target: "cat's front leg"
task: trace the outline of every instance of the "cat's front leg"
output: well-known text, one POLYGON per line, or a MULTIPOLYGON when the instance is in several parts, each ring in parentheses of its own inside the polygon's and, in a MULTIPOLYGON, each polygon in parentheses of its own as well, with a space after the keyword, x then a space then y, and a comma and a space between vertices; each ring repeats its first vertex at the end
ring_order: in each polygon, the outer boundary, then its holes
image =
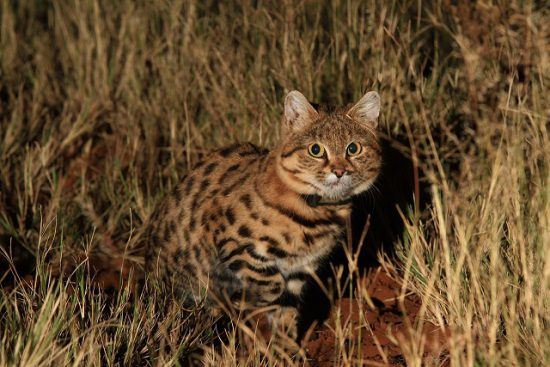
POLYGON ((298 310, 294 307, 281 307, 276 310, 270 313, 269 318, 271 326, 273 331, 277 337, 283 337, 283 339, 288 339, 292 341, 297 342, 298 331, 297 326, 298 316, 298 310))
POLYGON ((298 325, 299 309, 301 305, 301 295, 305 282, 301 279, 290 278, 286 276, 284 278, 284 290, 280 295, 273 303, 278 307, 275 311, 271 313, 271 320, 272 328, 278 332, 276 333, 283 333, 290 338, 298 342, 298 325))

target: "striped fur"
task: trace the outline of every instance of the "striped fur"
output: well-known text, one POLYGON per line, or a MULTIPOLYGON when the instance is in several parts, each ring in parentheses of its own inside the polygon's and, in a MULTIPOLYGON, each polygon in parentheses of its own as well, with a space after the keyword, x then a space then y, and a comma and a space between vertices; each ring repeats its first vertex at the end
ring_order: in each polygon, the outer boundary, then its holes
POLYGON ((327 114, 299 105, 297 111, 291 110, 283 119, 285 134, 279 146, 270 151, 248 144, 234 145, 212 153, 182 180, 170 195, 163 200, 152 215, 139 241, 147 248, 146 268, 150 278, 197 298, 207 289, 211 299, 226 300, 239 307, 250 309, 273 305, 280 305, 294 309, 299 301, 304 281, 315 271, 336 245, 343 244, 346 237, 346 221, 351 212, 350 204, 309 206, 304 195, 318 195, 329 200, 343 199, 367 190, 377 176, 380 166, 380 151, 373 126, 348 115, 345 110, 327 114), (347 186, 330 191, 324 181, 336 167, 345 169, 347 186), (308 152, 308 145, 316 141, 326 147, 327 155, 322 159, 312 157, 308 152), (346 148, 351 140, 362 145, 362 153, 356 157, 346 157, 346 148), (292 119, 300 115, 300 127, 294 128, 292 119))

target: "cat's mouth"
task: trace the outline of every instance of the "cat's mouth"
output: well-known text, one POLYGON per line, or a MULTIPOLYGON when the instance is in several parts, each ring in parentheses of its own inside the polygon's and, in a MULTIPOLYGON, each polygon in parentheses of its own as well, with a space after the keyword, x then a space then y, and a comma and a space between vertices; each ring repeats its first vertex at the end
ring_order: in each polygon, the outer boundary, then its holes
POLYGON ((322 184, 322 190, 321 196, 327 199, 334 200, 342 200, 347 199, 352 196, 353 190, 352 180, 350 176, 344 176, 340 178, 330 177, 324 180, 322 184))

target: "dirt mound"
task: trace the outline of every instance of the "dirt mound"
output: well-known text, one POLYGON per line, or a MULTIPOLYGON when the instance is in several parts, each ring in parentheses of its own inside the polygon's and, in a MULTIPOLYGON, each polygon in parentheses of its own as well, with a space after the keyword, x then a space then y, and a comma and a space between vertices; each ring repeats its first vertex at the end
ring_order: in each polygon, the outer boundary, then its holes
POLYGON ((437 326, 419 319, 421 304, 420 300, 412 294, 401 297, 401 284, 379 267, 361 280, 366 288, 370 301, 366 299, 362 300, 345 298, 338 301, 325 325, 312 333, 305 347, 312 366, 336 366, 350 363, 377 366, 398 366, 408 364, 405 358, 405 349, 417 348, 415 354, 423 356, 423 364, 446 365, 445 348, 449 336, 448 332, 437 326), (344 338, 337 337, 341 328, 345 328, 344 338))

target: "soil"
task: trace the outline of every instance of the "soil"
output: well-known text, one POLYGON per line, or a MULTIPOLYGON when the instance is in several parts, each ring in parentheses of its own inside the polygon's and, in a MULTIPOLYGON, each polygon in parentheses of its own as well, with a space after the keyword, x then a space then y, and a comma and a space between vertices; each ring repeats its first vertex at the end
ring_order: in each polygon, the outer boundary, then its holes
POLYGON ((349 362, 360 362, 366 366, 399 366, 413 364, 404 358, 406 349, 420 351, 417 355, 422 355, 421 365, 448 365, 445 355, 446 345, 449 339, 449 332, 433 324, 420 319, 419 315, 422 304, 418 298, 411 294, 400 297, 402 293, 401 284, 392 276, 380 268, 376 268, 362 279, 372 302, 370 307, 365 299, 361 302, 356 299, 344 298, 338 301, 334 307, 329 320, 320 328, 312 332, 305 347, 311 365, 322 367, 345 365, 349 362), (340 345, 337 337, 337 325, 347 325, 346 340, 340 345), (343 359, 345 355, 349 356, 347 360, 343 359), (337 324, 336 319, 341 319, 337 324))

